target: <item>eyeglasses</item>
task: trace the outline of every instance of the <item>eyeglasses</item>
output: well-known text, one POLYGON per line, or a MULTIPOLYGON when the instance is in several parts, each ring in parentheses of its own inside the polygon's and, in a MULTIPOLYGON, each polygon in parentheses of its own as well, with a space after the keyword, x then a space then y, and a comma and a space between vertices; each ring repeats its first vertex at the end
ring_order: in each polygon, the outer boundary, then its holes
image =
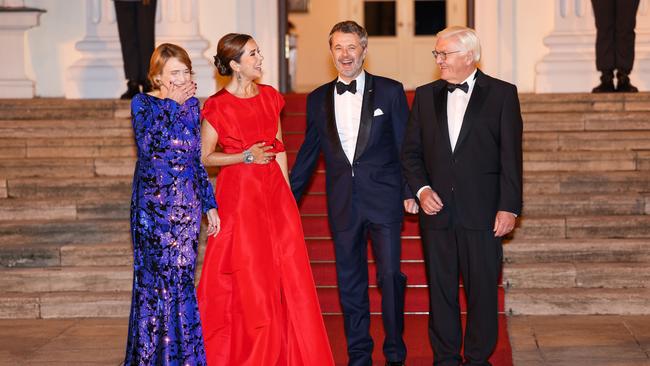
POLYGON ((451 54, 462 52, 463 51, 458 50, 458 51, 445 52, 433 50, 432 53, 435 59, 436 59, 440 56, 443 61, 445 61, 448 55, 451 54))

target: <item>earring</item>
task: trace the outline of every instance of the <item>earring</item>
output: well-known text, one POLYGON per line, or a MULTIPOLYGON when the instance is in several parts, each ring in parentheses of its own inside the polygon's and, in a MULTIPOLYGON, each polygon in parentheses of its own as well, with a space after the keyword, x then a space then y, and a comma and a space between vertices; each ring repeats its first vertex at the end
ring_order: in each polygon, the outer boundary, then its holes
POLYGON ((241 74, 238 72, 236 75, 237 81, 241 81, 241 74))

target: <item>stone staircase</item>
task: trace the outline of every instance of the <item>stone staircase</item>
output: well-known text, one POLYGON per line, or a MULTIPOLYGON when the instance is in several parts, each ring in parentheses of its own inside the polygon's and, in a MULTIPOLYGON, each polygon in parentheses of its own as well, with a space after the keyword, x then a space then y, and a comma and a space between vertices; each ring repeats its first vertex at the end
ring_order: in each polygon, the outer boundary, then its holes
POLYGON ((503 276, 506 289, 506 311, 515 314, 538 315, 577 314, 650 314, 650 93, 598 95, 580 94, 558 95, 523 95, 521 99, 524 118, 524 209, 521 227, 525 227, 529 221, 543 219, 547 223, 533 236, 520 239, 517 235, 504 246, 505 263, 503 276))
MULTIPOLYGON (((506 264, 504 269, 505 311, 515 314, 650 314, 650 93, 633 95, 521 95, 525 134, 524 141, 524 214, 516 231, 504 247, 506 264)), ((129 227, 129 199, 135 156, 128 103, 109 100, 0 100, 0 318, 128 317, 132 276, 132 258, 129 227)), ((309 252, 324 314, 340 314, 333 262, 333 253, 325 214, 324 171, 318 172, 301 207, 309 252)), ((409 277, 406 311, 419 315, 427 309, 425 280, 417 223, 412 216, 404 221, 402 267, 409 277)), ((304 96, 287 96, 283 127, 291 164, 304 133, 304 96)), ((372 311, 379 311, 378 290, 371 289, 372 311)), ((372 262, 370 280, 375 280, 372 262)))

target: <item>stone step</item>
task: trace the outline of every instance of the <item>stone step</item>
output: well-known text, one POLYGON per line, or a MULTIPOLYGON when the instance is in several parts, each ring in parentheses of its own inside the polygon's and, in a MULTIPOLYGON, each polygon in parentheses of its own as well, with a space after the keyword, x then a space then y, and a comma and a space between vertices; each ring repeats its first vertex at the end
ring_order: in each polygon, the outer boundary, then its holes
POLYGON ((43 120, 74 119, 100 119, 123 118, 130 115, 130 105, 129 101, 125 101, 112 99, 91 99, 75 100, 59 98, 37 98, 33 99, 0 99, 0 120, 43 120))
POLYGON ((503 277, 504 285, 510 288, 638 288, 650 288, 650 263, 602 262, 598 263, 536 263, 508 264, 504 266, 503 277))
POLYGON ((575 171, 557 172, 538 172, 526 171, 523 176, 525 193, 534 194, 555 194, 610 193, 645 192, 650 192, 650 169, 645 171, 626 171, 586 172, 575 171))
POLYGON ((650 113, 648 113, 648 129, 640 131, 618 131, 596 132, 589 131, 575 132, 528 132, 524 133, 523 142, 523 149, 525 153, 533 151, 602 151, 635 150, 650 149, 650 113))
POLYGON ((611 262, 641 262, 650 263, 650 238, 638 239, 544 239, 522 240, 511 240, 506 242, 503 247, 504 251, 504 260, 507 265, 514 264, 539 263, 588 263, 611 262))
POLYGON ((543 194, 537 195, 525 194, 523 198, 523 215, 541 216, 560 215, 642 215, 650 213, 650 194, 617 194, 608 195, 598 194, 599 195, 583 194, 543 194))
POLYGON ((560 131, 565 132, 588 131, 635 131, 650 130, 650 110, 643 111, 613 111, 595 112, 591 111, 579 112, 534 112, 534 111, 522 113, 524 133, 548 131, 546 132, 560 131))
POLYGON ((17 178, 40 177, 62 178, 63 177, 75 177, 86 178, 95 176, 95 164, 94 159, 71 159, 67 158, 49 159, 45 158, 33 159, 22 158, 18 159, 0 159, 0 175, 6 179, 17 178))
POLYGON ((28 221, 0 221, 0 246, 9 245, 15 243, 26 243, 38 245, 43 244, 67 244, 127 242, 131 240, 128 220, 32 220, 28 221))
MULTIPOLYGON (((98 131, 98 133, 105 129, 111 130, 118 129, 132 130, 132 122, 130 116, 119 118, 118 117, 101 119, 77 119, 73 118, 51 119, 38 119, 20 120, 0 119, 0 130, 15 130, 17 131, 21 129, 37 131, 41 129, 52 130, 68 130, 72 133, 78 132, 83 133, 92 133, 92 131, 98 131)), ((49 138, 55 136, 43 136, 49 138)), ((64 134, 60 137, 67 137, 64 134)))
POLYGON ((507 313, 518 315, 581 315, 604 314, 633 315, 650 315, 650 288, 574 288, 552 289, 519 289, 511 288, 506 291, 505 309, 507 313))
POLYGON ((650 238, 650 215, 620 215, 618 216, 574 216, 566 218, 566 238, 650 238))
POLYGON ((7 196, 13 198, 30 198, 34 199, 49 198, 77 198, 81 199, 88 198, 97 198, 126 197, 130 200, 132 181, 132 177, 128 176, 119 176, 115 177, 64 178, 53 178, 49 177, 39 178, 15 178, 7 180, 0 180, 0 182, 6 182, 7 196))
POLYGON ((136 158, 134 157, 118 158, 108 158, 98 157, 96 158, 28 158, 0 159, 0 176, 6 179, 17 178, 44 177, 69 178, 85 178, 101 176, 133 176, 136 158))
POLYGON ((605 93, 597 95, 586 93, 561 93, 545 94, 523 93, 520 96, 521 109, 523 113, 538 112, 546 113, 553 112, 609 112, 632 111, 650 111, 650 93, 624 93, 620 94, 612 93, 605 93))
POLYGON ((554 151, 550 152, 526 152, 523 156, 523 168, 525 172, 532 171, 631 171, 637 170, 637 164, 641 157, 636 152, 628 151, 554 151))
POLYGON ((133 267, 121 266, 97 267, 60 267, 38 268, 13 268, 0 270, 0 293, 58 292, 69 292, 73 291, 88 292, 130 291, 133 281, 133 267))
POLYGON ((10 121, 16 123, 3 123, 0 120, 0 134, 3 140, 14 139, 17 143, 22 142, 26 145, 33 146, 37 146, 47 142, 57 140, 62 144, 68 144, 77 139, 86 139, 123 138, 130 139, 133 143, 133 131, 130 120, 124 119, 117 119, 113 120, 89 121, 82 120, 78 121, 63 120, 59 121, 10 121))
POLYGON ((45 319, 58 318, 84 318, 107 317, 128 317, 131 301, 131 291, 123 291, 119 292, 65 292, 43 293, 5 293, 0 296, 0 318, 8 319, 31 318, 41 318, 45 319))
POLYGON ((122 194, 112 193, 108 196, 77 199, 62 198, 56 199, 10 199, 0 200, 0 221, 41 220, 75 220, 98 219, 129 219, 130 215, 130 192, 125 192, 122 194))
MULTIPOLYGON (((4 148, 0 148, 0 159, 21 158, 84 158, 107 157, 136 157, 136 148, 132 137, 99 137, 89 138, 85 137, 81 138, 63 139, 58 138, 54 139, 34 139, 24 142, 24 146, 15 146, 10 149, 4 148)), ((20 140, 14 140, 0 139, 0 146, 5 145, 5 142, 11 141, 11 144, 17 144, 20 140)))

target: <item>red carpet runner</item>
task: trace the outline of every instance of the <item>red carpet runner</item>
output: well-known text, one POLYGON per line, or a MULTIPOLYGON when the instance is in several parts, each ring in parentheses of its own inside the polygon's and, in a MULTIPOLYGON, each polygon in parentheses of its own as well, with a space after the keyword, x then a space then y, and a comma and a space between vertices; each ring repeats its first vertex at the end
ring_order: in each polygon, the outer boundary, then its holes
MULTIPOLYGON (((300 208, 303 216, 303 224, 309 252, 322 310, 326 314, 325 321, 337 365, 346 365, 347 359, 343 323, 336 285, 336 278, 334 264, 334 253, 327 221, 326 207, 324 166, 321 162, 300 208)), ((408 276, 408 286, 406 294, 405 339, 408 349, 407 366, 432 365, 432 352, 428 340, 427 323, 428 299, 424 266, 417 222, 414 216, 405 218, 402 246, 402 271, 408 276)), ((291 94, 286 96, 286 106, 283 112, 282 123, 285 144, 288 151, 289 167, 294 163, 296 153, 304 137, 306 94, 291 94)), ((489 361, 495 366, 512 366, 512 352, 507 332, 506 316, 501 314, 499 324, 499 339, 495 352, 489 361)), ((373 315, 371 330, 375 344, 374 365, 385 365, 382 351, 383 331, 380 315, 373 315)), ((371 309, 373 313, 380 313, 380 296, 376 286, 374 265, 370 262, 369 267, 371 309)), ((503 313, 504 305, 504 291, 500 286, 499 309, 503 313)), ((460 291, 463 312, 465 310, 464 293, 460 291)), ((408 93, 409 104, 412 100, 414 93, 408 93)))

